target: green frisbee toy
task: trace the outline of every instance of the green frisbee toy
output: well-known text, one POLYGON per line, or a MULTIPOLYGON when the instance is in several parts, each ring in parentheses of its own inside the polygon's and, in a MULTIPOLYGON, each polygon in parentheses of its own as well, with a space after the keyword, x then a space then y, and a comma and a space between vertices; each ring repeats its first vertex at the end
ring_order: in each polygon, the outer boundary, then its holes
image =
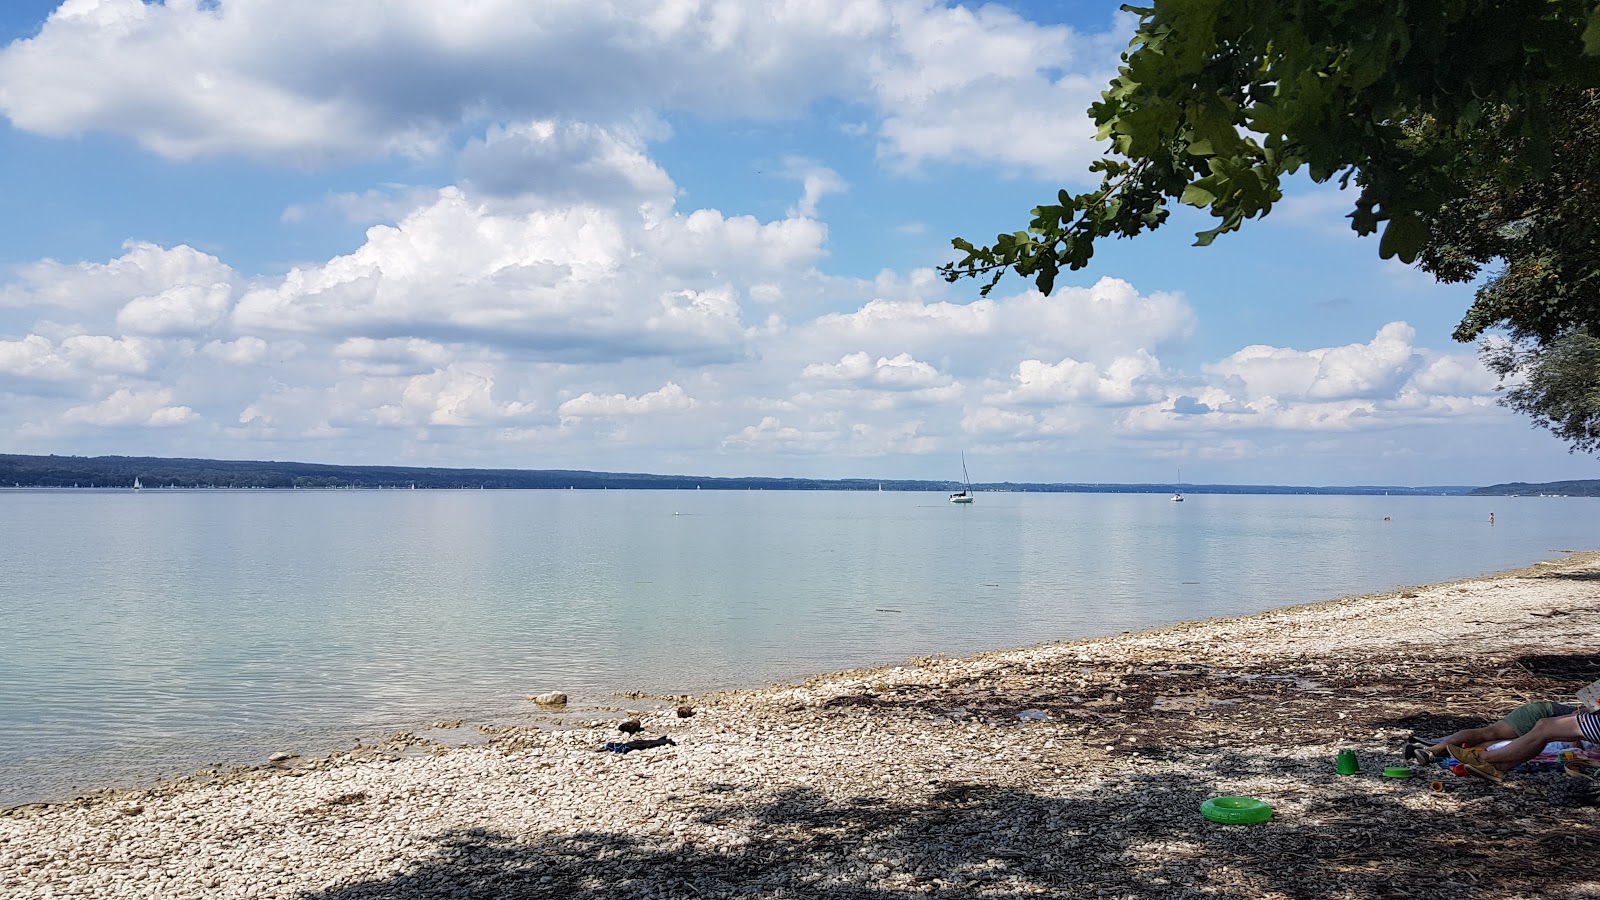
POLYGON ((1393 778, 1409 778, 1413 776, 1413 770, 1408 767, 1386 767, 1382 773, 1384 777, 1393 778))
POLYGON ((1269 805, 1254 798, 1230 796, 1210 798, 1201 804, 1201 814, 1209 820, 1224 824, 1258 824, 1266 822, 1271 819, 1273 812, 1269 805))

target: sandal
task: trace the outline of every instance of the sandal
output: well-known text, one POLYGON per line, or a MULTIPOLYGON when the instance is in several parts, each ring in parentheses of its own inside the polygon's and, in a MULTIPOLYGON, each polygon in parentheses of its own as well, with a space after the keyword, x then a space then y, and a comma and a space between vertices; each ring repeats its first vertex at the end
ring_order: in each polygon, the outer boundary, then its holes
POLYGON ((1497 783, 1503 782, 1503 774, 1500 769, 1486 759, 1484 751, 1478 748, 1447 745, 1446 749, 1455 760, 1472 775, 1497 783))
POLYGON ((1431 744, 1413 735, 1407 738, 1402 747, 1402 754, 1407 763, 1413 766, 1420 767, 1430 766, 1438 762, 1440 758, 1430 750, 1431 744))

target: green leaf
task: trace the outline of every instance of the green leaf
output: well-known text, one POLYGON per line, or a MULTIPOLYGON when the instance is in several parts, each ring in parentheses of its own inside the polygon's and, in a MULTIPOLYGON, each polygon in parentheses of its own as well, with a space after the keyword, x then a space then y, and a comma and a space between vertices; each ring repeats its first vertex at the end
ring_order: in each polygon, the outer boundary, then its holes
POLYGON ((1380 240, 1379 251, 1381 258, 1386 259, 1397 257, 1408 265, 1414 262, 1427 242, 1429 235, 1429 230, 1425 221, 1414 213, 1406 213, 1389 220, 1380 240))
POLYGON ((1187 186, 1182 193, 1180 203, 1201 208, 1210 207, 1217 200, 1217 196, 1195 182, 1187 186))

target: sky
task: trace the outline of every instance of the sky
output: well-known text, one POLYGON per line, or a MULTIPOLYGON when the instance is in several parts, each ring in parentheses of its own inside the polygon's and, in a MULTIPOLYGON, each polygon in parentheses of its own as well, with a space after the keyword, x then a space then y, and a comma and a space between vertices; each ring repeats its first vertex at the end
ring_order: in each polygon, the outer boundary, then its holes
POLYGON ((1496 403, 1496 380, 1450 332, 1471 301, 1472 285, 1439 285, 1348 230, 1351 195, 1299 180, 1269 217, 1202 249, 1191 245, 1206 216, 1184 209, 1157 233, 1100 245, 1089 269, 1063 275, 1049 298, 1013 275, 982 299, 976 282, 945 283, 936 273, 958 235, 983 242, 1026 226, 1032 206, 1095 184, 1086 167, 1102 153, 1086 111, 1114 72, 1133 22, 1112 2, 951 5, 923 0, 540 0, 65 0, 7 0, 0 24, 0 452, 286 460, 343 464, 582 469, 692 475, 959 479, 964 453, 974 481, 1356 485, 1452 485, 1600 477, 1595 463, 1496 403))

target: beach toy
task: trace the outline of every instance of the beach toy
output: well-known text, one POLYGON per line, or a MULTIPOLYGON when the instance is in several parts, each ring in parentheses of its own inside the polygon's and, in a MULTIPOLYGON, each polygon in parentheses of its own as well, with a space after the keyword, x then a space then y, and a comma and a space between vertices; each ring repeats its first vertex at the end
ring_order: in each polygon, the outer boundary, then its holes
POLYGON ((1386 767, 1382 773, 1384 777, 1393 778, 1411 778, 1414 772, 1408 767, 1386 767))
POLYGON ((1361 771, 1359 762, 1353 750, 1340 750, 1336 759, 1336 770, 1338 774, 1343 775, 1357 774, 1361 771))
POLYGON ((1209 798, 1202 803, 1200 808, 1203 816, 1209 820, 1224 824, 1258 824, 1266 822, 1272 818, 1272 808, 1267 804, 1254 798, 1231 796, 1209 798))

